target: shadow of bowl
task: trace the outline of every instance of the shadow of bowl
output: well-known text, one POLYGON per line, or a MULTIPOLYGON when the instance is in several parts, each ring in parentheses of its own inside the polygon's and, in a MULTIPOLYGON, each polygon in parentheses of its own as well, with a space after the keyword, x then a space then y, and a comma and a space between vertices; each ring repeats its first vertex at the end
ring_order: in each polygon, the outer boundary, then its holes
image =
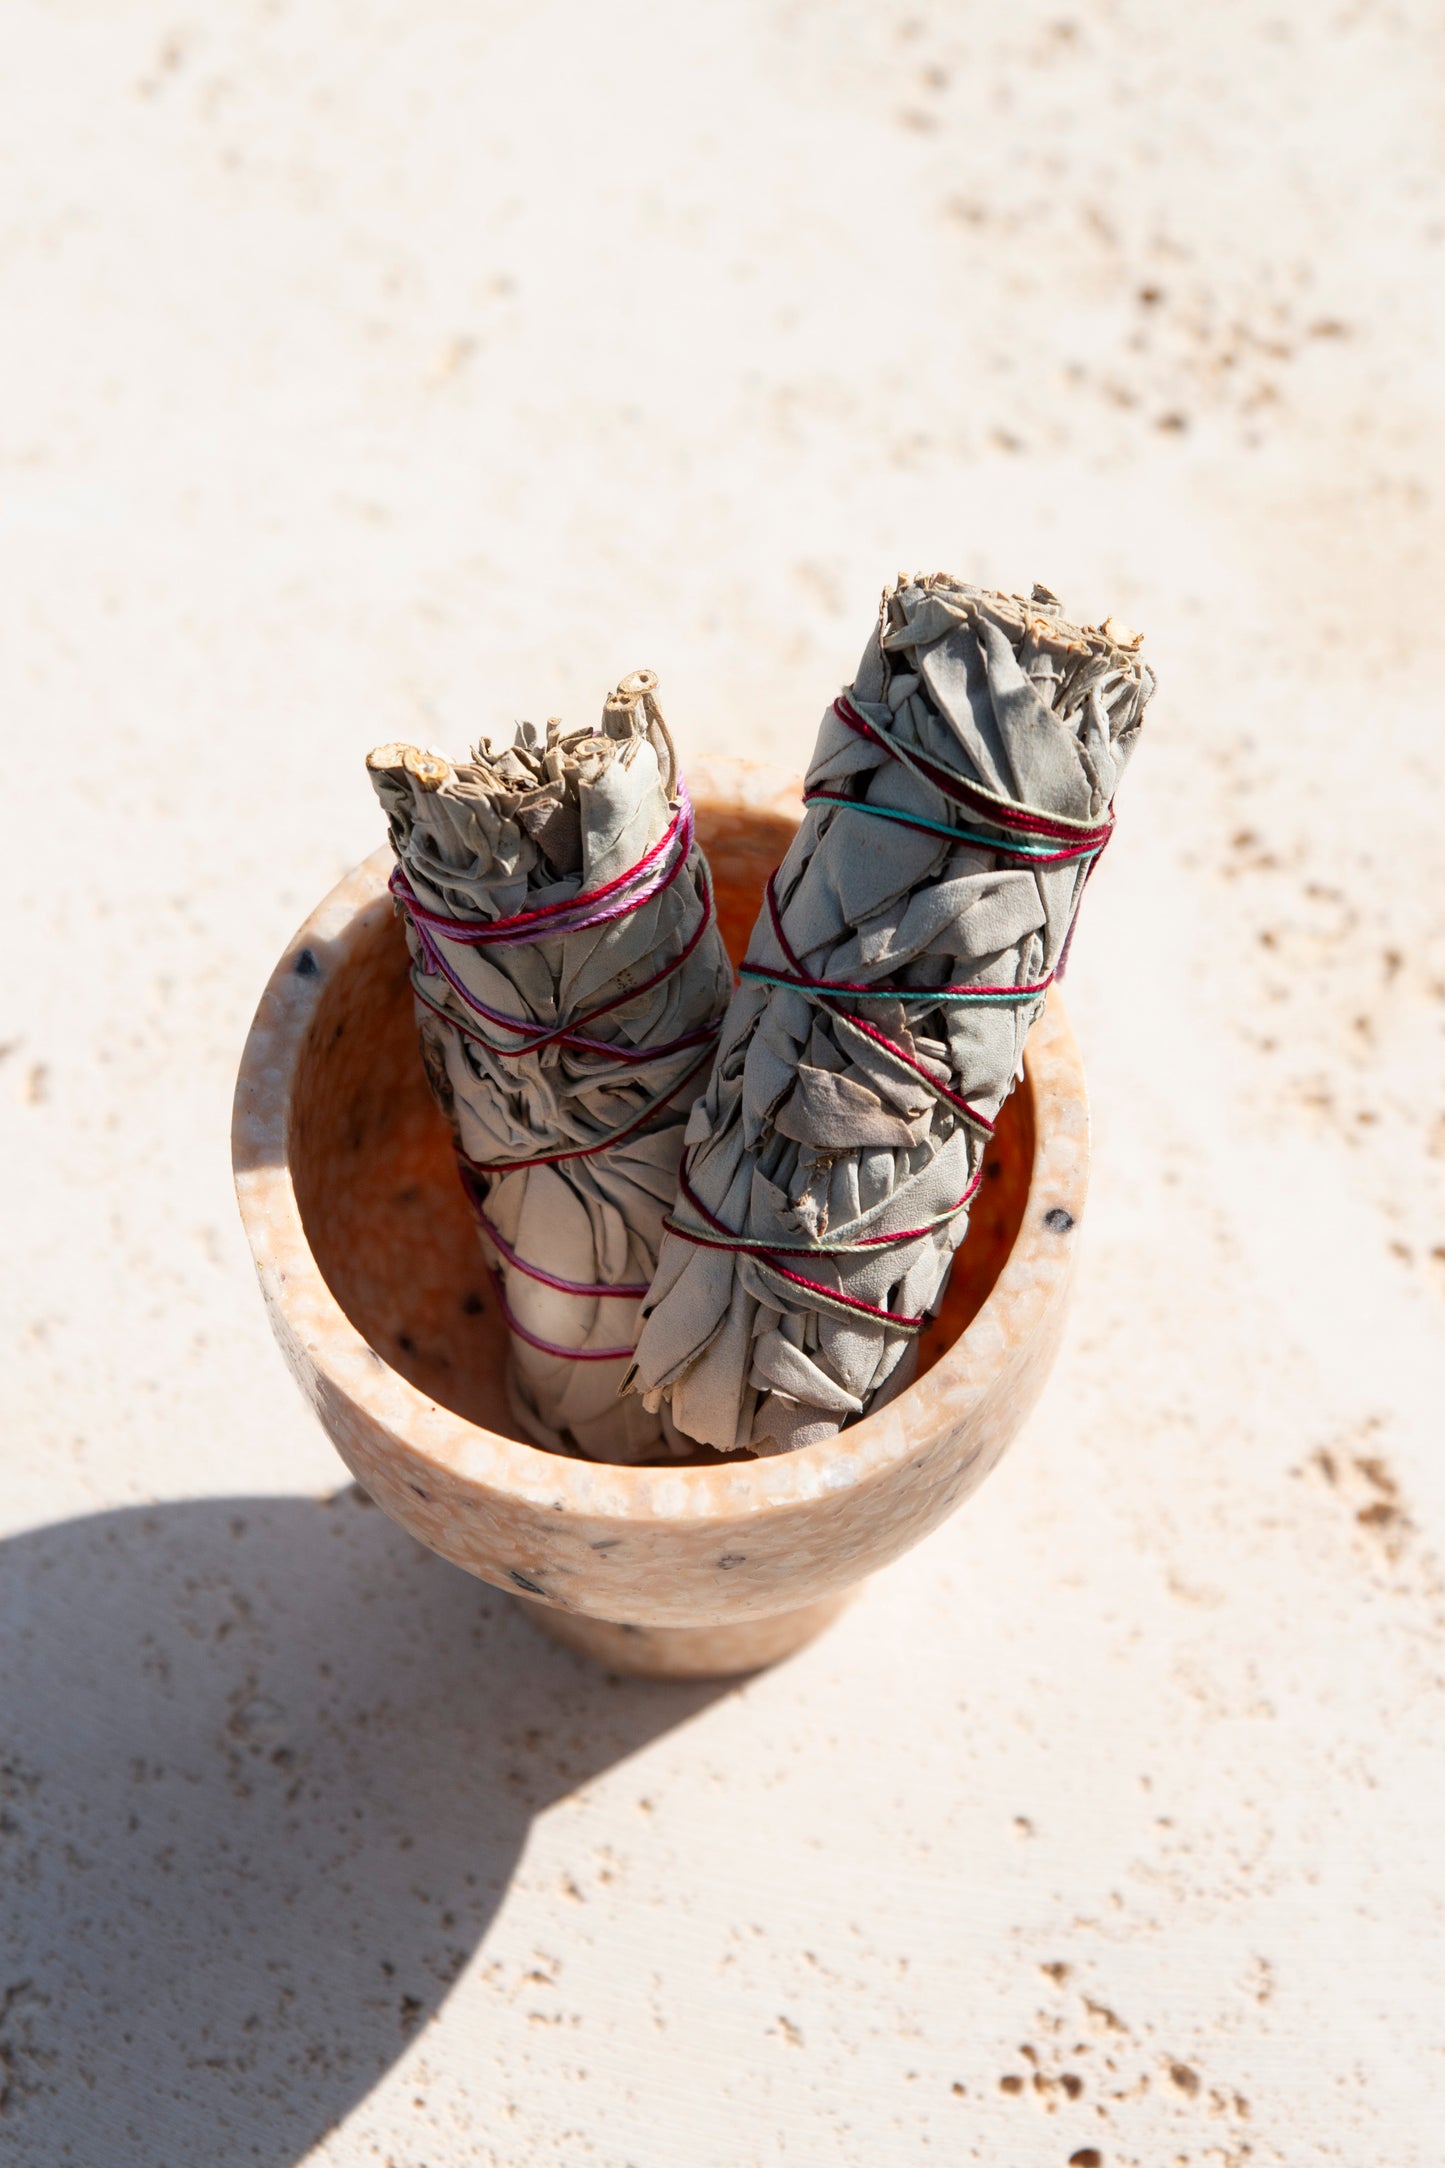
POLYGON ((110 1511, 28 1531, 0 1544, 0 1877, 0 2160, 40 2168, 292 2168, 373 2089, 436 2015, 498 1913, 536 1816, 708 1707, 716 1687, 608 1681, 531 1631, 505 1602, 409 1542, 349 1484, 332 1499, 236 1495, 110 1511))
MULTIPOLYGON (((506 1332, 486 1283, 473 1223, 456 1181, 449 1132, 426 1087, 413 1022, 406 945, 386 887, 392 857, 383 847, 335 888, 291 942, 265 992, 243 1054, 235 1104, 233 1154, 239 1203, 273 1326, 289 1365, 356 1479, 396 1521, 441 1555, 528 1602, 553 1635, 619 1668, 658 1675, 723 1676, 773 1660, 818 1631, 862 1578, 921 1540, 990 1473, 1036 1399, 1059 1342, 1087 1180, 1088 1105, 1077 1050, 1055 993, 1029 1039, 1023 1080, 1003 1109, 945 1300, 923 1343, 917 1380, 895 1400, 826 1443, 773 1459, 616 1468, 550 1455, 521 1438, 506 1406, 506 1332)), ((784 853, 801 813, 799 786, 772 768, 724 761, 702 764, 691 778, 700 839, 712 866, 723 936, 736 963, 751 930, 768 873, 784 853)))

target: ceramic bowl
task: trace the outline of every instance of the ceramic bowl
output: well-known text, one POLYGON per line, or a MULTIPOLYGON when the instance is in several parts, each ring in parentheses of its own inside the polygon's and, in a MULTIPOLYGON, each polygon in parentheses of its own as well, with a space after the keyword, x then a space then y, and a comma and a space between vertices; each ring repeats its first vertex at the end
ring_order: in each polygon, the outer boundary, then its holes
MULTIPOLYGON (((506 1339, 455 1170, 448 1131, 427 1090, 416 1041, 404 938, 386 887, 392 857, 384 846, 337 886, 304 924, 275 967, 245 1046, 235 1098, 233 1156, 239 1203, 273 1328, 294 1375, 357 1481, 396 1522, 444 1557, 525 1602, 553 1636, 617 1669, 667 1676, 724 1676, 777 1659, 823 1626, 862 1579, 916 1544, 983 1482, 1030 1411, 1057 1350, 1088 1180, 1088 1114, 1080 1062, 1056 992, 1029 1039, 1023 1079, 1003 1110, 942 1310, 924 1337, 917 1380, 891 1404, 825 1443, 785 1456, 622 1469, 540 1451, 519 1436, 506 1407, 506 1339)), ((739 960, 770 872, 802 814, 797 781, 753 763, 703 762, 689 777, 730 954, 739 960)))

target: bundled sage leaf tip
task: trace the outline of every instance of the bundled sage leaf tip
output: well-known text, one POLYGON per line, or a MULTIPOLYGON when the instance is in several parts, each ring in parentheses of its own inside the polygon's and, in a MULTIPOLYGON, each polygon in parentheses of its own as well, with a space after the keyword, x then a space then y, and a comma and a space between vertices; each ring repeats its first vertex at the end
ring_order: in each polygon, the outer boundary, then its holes
POLYGON ((807 778, 804 822, 768 889, 704 1095, 698 1099, 628 1384, 687 1435, 719 1449, 774 1454, 822 1441, 903 1387, 914 1372, 917 1335, 941 1298, 999 1108, 1020 1072, 1025 1039, 1064 960, 1081 892, 1113 827, 1112 802, 1155 684, 1134 636, 1116 624, 1076 627, 1045 588, 1022 600, 937 575, 902 579, 887 593, 854 683, 825 715, 807 778))
POLYGON ((669 1415, 617 1394, 671 1204, 688 1108, 708 1069, 732 982, 687 796, 649 672, 636 672, 609 695, 598 732, 519 723, 512 744, 496 752, 484 741, 463 764, 406 745, 381 746, 367 758, 397 859, 391 886, 406 923, 417 1017, 428 1081, 448 1120, 511 1342, 511 1405, 530 1438, 551 1448, 624 1464, 692 1449, 676 1441, 669 1415))

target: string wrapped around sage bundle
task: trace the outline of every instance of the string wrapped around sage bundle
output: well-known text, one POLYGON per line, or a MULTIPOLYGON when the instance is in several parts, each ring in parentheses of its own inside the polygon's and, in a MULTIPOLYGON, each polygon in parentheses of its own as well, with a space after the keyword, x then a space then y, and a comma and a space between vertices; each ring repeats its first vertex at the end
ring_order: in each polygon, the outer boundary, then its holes
POLYGON ((822 1441, 901 1388, 913 1374, 917 1336, 941 1298, 998 1110, 1020 1072, 1024 1041, 1064 960, 1081 891, 1113 827, 1112 801, 1155 684, 1129 632, 1074 626, 1044 588, 1025 601, 938 576, 903 579, 887 593, 855 681, 825 717, 807 779, 804 822, 768 888, 707 1089, 692 1111, 678 1189, 627 1384, 690 1436, 719 1449, 775 1454, 822 1441))
POLYGON ((367 758, 398 860, 390 884, 406 922, 418 1024, 429 1083, 449 1122, 509 1337, 512 1410, 530 1438, 550 1448, 623 1464, 691 1449, 674 1443, 669 1418, 616 1390, 632 1352, 639 1304, 654 1271, 690 1102, 706 1074, 732 983, 687 793, 656 700, 653 673, 637 672, 608 697, 599 732, 518 724, 513 745, 495 753, 485 742, 461 765, 409 746, 384 745, 367 758))

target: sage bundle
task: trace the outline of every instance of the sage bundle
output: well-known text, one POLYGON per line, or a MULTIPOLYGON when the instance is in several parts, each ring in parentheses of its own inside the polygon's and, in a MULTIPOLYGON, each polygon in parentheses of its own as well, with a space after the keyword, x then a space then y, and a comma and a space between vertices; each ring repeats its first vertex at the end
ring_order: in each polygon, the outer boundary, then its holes
POLYGON ((709 1066, 732 981, 688 799, 648 672, 634 673, 608 698, 599 732, 518 724, 513 744, 496 753, 484 741, 462 765, 402 744, 380 747, 367 758, 398 860, 390 884, 405 919, 423 1056, 431 1088, 448 1119, 510 1341, 512 1410, 529 1438, 552 1449, 624 1464, 675 1452, 669 1416, 617 1395, 671 1202, 689 1105, 709 1066))
POLYGON ((914 1372, 917 1336, 941 1298, 999 1108, 1020 1072, 1025 1038, 1064 962, 1080 893, 1113 827, 1112 801, 1155 684, 1132 633, 1074 626, 1045 588, 1026 601, 937 576, 903 579, 887 593, 854 683, 825 716, 807 778, 804 823, 769 885, 706 1090, 691 1113, 677 1191, 627 1385, 694 1439, 718 1448, 773 1455, 822 1441, 902 1388, 914 1372))

